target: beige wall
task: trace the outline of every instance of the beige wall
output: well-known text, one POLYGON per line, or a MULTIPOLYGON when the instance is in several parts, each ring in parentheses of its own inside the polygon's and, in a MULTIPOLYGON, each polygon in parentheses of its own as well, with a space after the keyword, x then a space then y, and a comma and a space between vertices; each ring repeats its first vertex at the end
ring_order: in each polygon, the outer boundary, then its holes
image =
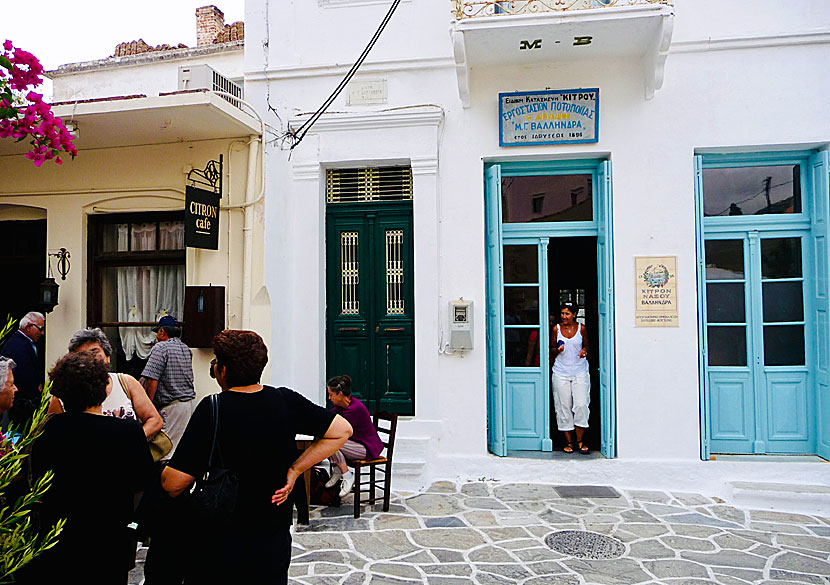
MULTIPOLYGON (((21 155, 0 157, 0 220, 47 218, 47 250, 66 248, 71 252, 71 270, 65 281, 60 280, 59 305, 47 316, 46 357, 48 367, 65 352, 67 341, 73 332, 87 325, 87 215, 104 213, 175 210, 183 209, 186 173, 192 167, 203 169, 207 162, 224 154, 225 182, 222 206, 239 205, 245 201, 248 158, 248 138, 163 145, 81 151, 77 159, 65 161, 62 167, 48 162, 38 169, 21 155)), ((186 285, 216 285, 226 287, 226 325, 230 328, 241 328, 243 244, 243 210, 231 208, 220 213, 220 248, 216 251, 187 249, 186 285)), ((264 289, 263 212, 264 201, 250 208, 254 216, 251 296, 253 300, 252 327, 270 343, 270 297, 264 289)), ((210 350, 194 349, 193 363, 197 393, 200 397, 217 389, 215 382, 209 378, 208 367, 212 354, 210 350)), ((258 170, 254 194, 260 193, 258 170)), ((267 370, 263 379, 270 379, 267 370)))

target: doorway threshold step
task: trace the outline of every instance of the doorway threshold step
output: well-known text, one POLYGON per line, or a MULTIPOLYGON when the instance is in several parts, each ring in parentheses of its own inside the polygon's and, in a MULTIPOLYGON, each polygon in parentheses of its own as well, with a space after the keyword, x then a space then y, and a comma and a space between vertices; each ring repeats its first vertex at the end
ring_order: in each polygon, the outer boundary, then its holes
POLYGON ((822 485, 751 482, 729 482, 727 486, 730 496, 729 501, 734 505, 742 507, 807 514, 827 515, 830 508, 830 486, 822 485))

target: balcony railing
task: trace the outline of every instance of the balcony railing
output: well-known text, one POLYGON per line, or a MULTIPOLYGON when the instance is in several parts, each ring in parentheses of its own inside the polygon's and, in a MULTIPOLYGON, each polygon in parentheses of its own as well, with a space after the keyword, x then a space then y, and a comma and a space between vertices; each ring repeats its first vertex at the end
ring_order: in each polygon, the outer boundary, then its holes
POLYGON ((569 11, 615 7, 659 4, 664 5, 672 5, 672 0, 451 0, 454 20, 459 20, 480 17, 569 11))

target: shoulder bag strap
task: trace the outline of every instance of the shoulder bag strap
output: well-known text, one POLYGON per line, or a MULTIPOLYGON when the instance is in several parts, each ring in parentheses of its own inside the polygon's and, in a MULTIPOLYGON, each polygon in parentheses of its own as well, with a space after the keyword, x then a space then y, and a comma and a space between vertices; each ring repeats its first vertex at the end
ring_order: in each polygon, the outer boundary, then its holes
POLYGON ((117 378, 123 390, 127 397, 132 404, 132 399, 131 394, 125 375, 122 373, 117 373, 117 378))
POLYGON ((215 393, 210 396, 210 401, 211 411, 214 429, 213 437, 208 465, 209 469, 213 464, 213 456, 216 448, 219 424, 218 397, 215 393))

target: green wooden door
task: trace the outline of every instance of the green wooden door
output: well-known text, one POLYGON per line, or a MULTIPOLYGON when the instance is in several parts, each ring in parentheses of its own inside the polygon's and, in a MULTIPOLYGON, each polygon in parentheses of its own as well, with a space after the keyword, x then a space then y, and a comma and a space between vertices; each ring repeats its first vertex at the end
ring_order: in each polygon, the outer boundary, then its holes
POLYGON ((414 339, 412 202, 340 204, 328 205, 326 242, 327 264, 327 377, 345 373, 352 377, 355 395, 371 410, 389 410, 404 415, 414 415, 414 339))

